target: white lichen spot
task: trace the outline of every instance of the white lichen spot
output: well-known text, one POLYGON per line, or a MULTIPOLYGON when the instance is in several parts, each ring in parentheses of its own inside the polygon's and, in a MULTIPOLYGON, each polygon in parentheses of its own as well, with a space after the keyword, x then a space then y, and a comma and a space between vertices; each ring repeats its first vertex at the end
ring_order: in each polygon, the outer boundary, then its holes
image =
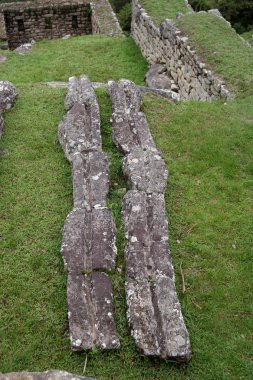
POLYGON ((134 243, 134 242, 138 242, 138 241, 137 237, 133 236, 131 238, 131 242, 134 243))

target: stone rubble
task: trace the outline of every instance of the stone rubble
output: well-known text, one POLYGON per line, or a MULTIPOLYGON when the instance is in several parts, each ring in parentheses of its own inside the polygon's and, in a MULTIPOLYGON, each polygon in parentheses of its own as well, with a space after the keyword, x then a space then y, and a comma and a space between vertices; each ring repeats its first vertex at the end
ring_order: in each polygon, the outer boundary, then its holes
POLYGON ((110 349, 119 348, 120 344, 117 334, 114 319, 114 314, 111 283, 109 277, 102 271, 107 270, 111 271, 115 269, 116 245, 116 229, 111 211, 106 206, 106 200, 109 189, 109 166, 107 156, 102 150, 100 126, 100 116, 98 102, 92 85, 87 76, 83 75, 80 79, 73 77, 69 78, 68 91, 65 100, 65 107, 68 111, 59 126, 59 140, 67 158, 72 164, 73 195, 74 208, 67 216, 63 231, 61 251, 65 267, 68 272, 67 294, 69 311, 68 315, 72 350, 79 351, 93 348, 110 349))
POLYGON ((0 81, 0 138, 2 137, 4 128, 4 120, 2 116, 2 113, 12 107, 18 95, 17 92, 16 88, 11 82, 7 81, 0 81))
POLYGON ((109 92, 111 97, 113 114, 112 116, 113 138, 118 147, 124 152, 123 167, 124 172, 130 183, 132 190, 128 191, 124 197, 122 211, 127 241, 125 252, 126 270, 126 277, 127 317, 131 332, 139 351, 144 355, 172 360, 187 361, 191 358, 191 350, 188 332, 185 326, 176 291, 174 271, 168 245, 168 222, 166 216, 164 194, 168 173, 163 159, 160 152, 155 148, 144 114, 139 118, 142 122, 135 123, 135 129, 131 128, 134 118, 139 114, 141 103, 139 91, 131 81, 122 80, 117 84, 109 81, 109 92), (145 140, 141 139, 145 135, 150 137, 145 140), (127 136, 125 143, 123 136, 127 136))

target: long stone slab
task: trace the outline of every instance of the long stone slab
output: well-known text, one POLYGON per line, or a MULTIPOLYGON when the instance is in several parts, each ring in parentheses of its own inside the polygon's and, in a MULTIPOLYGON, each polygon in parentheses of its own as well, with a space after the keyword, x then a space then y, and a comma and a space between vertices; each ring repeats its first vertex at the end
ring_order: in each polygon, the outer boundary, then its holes
POLYGON ((148 193, 154 193, 152 192, 163 193, 166 187, 168 176, 168 171, 165 164, 160 152, 155 149, 156 148, 150 149, 134 148, 123 160, 123 171, 125 176, 131 185, 133 189, 137 189, 141 191, 145 191, 148 193))
POLYGON ((139 112, 142 102, 140 92, 135 84, 129 80, 121 79, 118 83, 111 81, 108 82, 109 92, 111 98, 112 104, 112 112, 122 112, 129 115, 129 114, 139 112))
POLYGON ((0 81, 0 114, 6 110, 10 109, 14 103, 16 98, 17 98, 17 91, 15 86, 10 82, 6 80, 4 81, 0 81))
POLYGON ((111 117, 111 121, 113 126, 112 137, 114 142, 116 146, 126 154, 130 153, 134 148, 140 147, 144 149, 151 149, 155 147, 145 116, 142 112, 138 112, 127 114, 124 112, 118 111, 113 113, 111 117))
POLYGON ((73 192, 74 208, 78 208, 82 207, 89 211, 94 207, 100 207, 98 206, 106 207, 106 198, 109 191, 109 165, 107 155, 101 151, 91 151, 89 152, 79 153, 74 155, 72 161, 72 170, 73 192))
POLYGON ((119 348, 120 344, 116 331, 114 317, 112 289, 110 280, 106 274, 101 272, 94 272, 89 275, 70 273, 68 277, 67 293, 68 297, 68 314, 70 330, 71 347, 73 351, 79 351, 91 349, 95 347, 102 349, 114 349, 119 348))
POLYGON ((128 321, 131 328, 131 333, 135 340, 138 348, 141 353, 148 356, 154 356, 172 360, 189 360, 191 356, 189 337, 182 315, 175 287, 174 271, 167 243, 168 237, 168 224, 165 212, 165 203, 163 194, 148 194, 136 190, 128 192, 124 198, 122 211, 128 243, 125 251, 126 269, 126 293, 128 309, 128 321))
POLYGON ((72 161, 74 155, 84 151, 98 150, 101 149, 101 144, 100 123, 93 120, 90 111, 90 107, 80 103, 75 103, 63 119, 59 126, 58 137, 65 154, 69 161, 72 161))
POLYGON ((0 374, 0 380, 96 380, 96 379, 88 377, 79 376, 71 374, 65 371, 57 371, 35 372, 26 372, 25 371, 21 372, 4 374, 0 374))
POLYGON ((189 336, 182 316, 181 309, 176 292, 174 271, 170 254, 167 243, 168 239, 168 225, 165 208, 164 193, 168 177, 168 173, 164 160, 154 145, 152 138, 146 138, 146 146, 141 146, 145 140, 141 136, 149 136, 148 124, 143 114, 141 122, 133 123, 140 108, 139 92, 133 83, 123 80, 117 84, 109 82, 109 92, 111 97, 113 113, 112 119, 113 137, 116 144, 125 154, 123 161, 123 171, 132 188, 124 197, 122 211, 125 227, 126 238, 128 242, 125 250, 126 270, 126 293, 128 310, 127 315, 132 335, 140 352, 145 355, 169 360, 188 361, 191 356, 191 350, 189 336), (138 125, 138 132, 133 128, 138 125))
POLYGON ((115 267, 115 259, 117 251, 115 243, 116 237, 116 230, 113 218, 111 212, 106 208, 95 208, 90 212, 88 212, 84 209, 74 209, 67 217, 63 231, 61 251, 65 267, 70 272, 80 273, 95 270, 104 270, 102 269, 113 270, 115 267))

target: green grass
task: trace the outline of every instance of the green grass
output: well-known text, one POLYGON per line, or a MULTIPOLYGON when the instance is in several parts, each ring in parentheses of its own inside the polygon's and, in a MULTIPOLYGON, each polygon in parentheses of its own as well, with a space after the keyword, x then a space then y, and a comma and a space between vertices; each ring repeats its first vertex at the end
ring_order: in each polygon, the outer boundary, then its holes
POLYGON ((79 75, 86 73, 92 81, 105 82, 112 78, 116 80, 122 77, 130 78, 140 84, 143 83, 145 74, 147 70, 147 64, 141 55, 139 50, 131 38, 115 38, 104 36, 93 35, 89 36, 74 37, 67 40, 58 39, 53 41, 45 41, 37 42, 35 48, 31 53, 24 55, 4 51, 0 54, 5 54, 9 59, 3 64, 1 64, 0 79, 9 78, 15 85, 51 81, 67 81, 70 75, 79 75))
POLYGON ((189 11, 184 1, 185 0, 161 0, 157 1, 147 0, 141 0, 140 2, 147 12, 153 19, 158 26, 167 18, 171 19, 175 19, 178 12, 185 13, 189 11))
POLYGON ((251 31, 243 33, 242 36, 246 41, 248 41, 253 47, 253 30, 251 30, 251 31))
MULTIPOLYGON (((146 64, 131 39, 112 39, 108 37, 83 37, 64 41, 39 42, 32 53, 26 56, 17 56, 10 52, 8 61, 1 65, 1 79, 10 79, 18 85, 19 97, 14 107, 5 114, 6 129, 0 144, 0 282, 0 371, 5 372, 26 370, 41 371, 55 368, 81 374, 87 354, 87 375, 103 380, 218 380, 250 379, 253 373, 252 340, 253 319, 252 296, 252 257, 253 121, 252 95, 229 103, 182 102, 176 106, 147 95, 143 105, 154 138, 164 157, 170 171, 169 185, 166 194, 166 202, 170 225, 170 242, 177 279, 177 287, 193 348, 193 358, 189 364, 176 364, 143 358, 137 353, 126 323, 126 308, 124 292, 124 234, 120 212, 121 202, 126 185, 121 170, 121 156, 111 141, 110 102, 105 90, 98 91, 101 114, 103 147, 110 159, 111 188, 108 203, 115 217, 118 232, 117 241, 118 250, 117 265, 122 271, 111 274, 115 298, 116 321, 122 347, 118 352, 93 352, 77 354, 70 353, 67 317, 66 292, 66 278, 60 254, 61 232, 66 215, 72 209, 72 194, 70 166, 57 142, 57 126, 63 115, 64 90, 45 87, 37 83, 54 80, 67 80, 68 76, 87 73, 93 81, 105 81, 111 78, 125 77, 142 84, 146 64), (186 294, 182 295, 181 262, 186 282, 186 294)), ((242 91, 244 76, 238 82, 238 92, 242 91)), ((237 75, 233 67, 233 79, 237 75)))
POLYGON ((187 15, 177 22, 177 24, 184 34, 189 37, 189 43, 196 51, 203 61, 208 63, 209 68, 213 69, 215 73, 220 74, 227 82, 231 90, 240 96, 244 97, 252 94, 253 82, 253 50, 245 45, 237 33, 223 21, 212 15, 194 14, 196 15, 187 15))

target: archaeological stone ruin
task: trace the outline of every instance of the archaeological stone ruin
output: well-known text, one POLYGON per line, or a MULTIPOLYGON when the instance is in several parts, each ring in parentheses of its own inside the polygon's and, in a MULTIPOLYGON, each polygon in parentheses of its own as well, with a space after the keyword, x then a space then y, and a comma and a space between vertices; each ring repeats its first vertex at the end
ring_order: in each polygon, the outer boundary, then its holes
POLYGON ((96 347, 102 349, 112 349, 119 348, 120 344, 117 334, 114 318, 112 286, 110 278, 105 272, 115 270, 116 244, 116 229, 112 214, 106 206, 106 200, 109 189, 109 166, 107 156, 102 150, 100 124, 100 116, 98 102, 92 84, 86 76, 82 76, 80 80, 74 77, 70 78, 68 92, 65 101, 65 107, 68 111, 59 127, 59 140, 66 155, 72 166, 73 190, 73 203, 74 207, 67 217, 64 228, 61 251, 65 267, 68 273, 67 295, 68 301, 68 312, 71 346, 74 351, 88 350, 96 347))
POLYGON ((75 36, 89 34, 108 34, 122 36, 122 31, 108 0, 98 0, 94 2, 79 0, 71 0, 37 1, 39 0, 16 3, 8 3, 0 5, 0 23, 5 25, 5 30, 1 29, 1 38, 7 37, 9 48, 14 49, 23 44, 29 43, 33 40, 51 39, 63 37, 67 35, 75 36), (107 21, 103 22, 106 14, 107 21))

